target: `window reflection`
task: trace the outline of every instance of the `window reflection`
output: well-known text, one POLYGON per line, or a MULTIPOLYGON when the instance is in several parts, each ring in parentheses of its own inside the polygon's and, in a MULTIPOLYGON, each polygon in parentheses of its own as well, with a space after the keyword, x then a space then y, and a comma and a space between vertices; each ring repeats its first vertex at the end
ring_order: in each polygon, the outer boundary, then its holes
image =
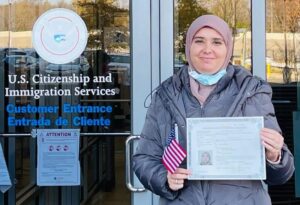
POLYGON ((300 41, 300 34, 299 36, 300 28, 300 4, 299 0, 267 0, 266 15, 266 49, 267 57, 266 61, 267 67, 267 78, 269 82, 285 84, 299 81, 300 61, 300 53, 299 49, 300 41))
POLYGON ((233 52, 233 56, 231 60, 232 64, 241 65, 251 70, 251 29, 250 0, 224 0, 206 1, 202 0, 198 1, 194 0, 175 0, 175 17, 174 22, 175 26, 175 32, 174 47, 175 51, 174 66, 174 71, 178 70, 180 67, 186 63, 185 55, 184 51, 185 43, 185 35, 188 28, 192 21, 199 16, 206 14, 213 14, 218 16, 224 19, 228 23, 232 30, 233 34, 233 44, 234 48, 233 52))

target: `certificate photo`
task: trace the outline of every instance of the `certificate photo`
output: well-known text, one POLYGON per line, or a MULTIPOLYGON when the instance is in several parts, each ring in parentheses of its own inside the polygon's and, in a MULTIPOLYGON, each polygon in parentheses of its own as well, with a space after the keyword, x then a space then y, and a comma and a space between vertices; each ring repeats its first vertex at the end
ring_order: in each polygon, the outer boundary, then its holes
POLYGON ((187 118, 187 168, 193 173, 189 177, 190 180, 238 180, 242 179, 247 180, 262 180, 266 179, 265 151, 261 142, 260 133, 261 128, 263 128, 263 117, 223 117, 221 118, 187 118))

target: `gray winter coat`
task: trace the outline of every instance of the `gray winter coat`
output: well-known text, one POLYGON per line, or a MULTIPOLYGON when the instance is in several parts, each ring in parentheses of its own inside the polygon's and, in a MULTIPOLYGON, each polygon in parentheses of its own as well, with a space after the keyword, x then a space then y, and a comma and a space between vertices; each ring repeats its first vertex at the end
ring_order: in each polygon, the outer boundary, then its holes
MULTIPOLYGON (((173 191, 168 188, 167 179, 167 171, 162 162, 162 156, 167 142, 167 138, 173 125, 177 122, 179 129, 179 141, 182 146, 186 148, 186 118, 191 117, 213 117, 236 116, 264 116, 264 126, 281 132, 275 116, 274 109, 271 100, 272 91, 270 86, 264 81, 252 76, 249 72, 242 68, 230 65, 227 67, 227 74, 220 80, 203 105, 202 107, 198 101, 192 94, 190 88, 188 71, 187 67, 182 68, 179 72, 164 82, 157 89, 147 113, 146 119, 137 150, 133 157, 133 168, 137 176, 145 187, 161 197, 160 202, 161 205, 169 204, 174 205, 240 205, 271 205, 271 201, 269 195, 263 186, 261 181, 231 180, 212 180, 192 181, 186 180, 184 188, 178 191, 173 191)), ((267 178, 265 182, 270 185, 282 184, 289 180, 293 174, 294 170, 294 160, 292 155, 285 144, 282 151, 282 158, 280 164, 276 165, 267 163, 267 178)), ((186 161, 180 166, 186 168, 186 161)))

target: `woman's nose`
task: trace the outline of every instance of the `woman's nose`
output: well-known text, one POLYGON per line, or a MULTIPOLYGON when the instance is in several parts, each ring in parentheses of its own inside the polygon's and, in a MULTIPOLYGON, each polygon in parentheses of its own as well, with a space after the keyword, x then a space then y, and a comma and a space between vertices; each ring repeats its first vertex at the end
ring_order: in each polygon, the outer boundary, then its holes
POLYGON ((210 53, 212 51, 211 44, 207 43, 205 43, 203 50, 205 53, 210 53))

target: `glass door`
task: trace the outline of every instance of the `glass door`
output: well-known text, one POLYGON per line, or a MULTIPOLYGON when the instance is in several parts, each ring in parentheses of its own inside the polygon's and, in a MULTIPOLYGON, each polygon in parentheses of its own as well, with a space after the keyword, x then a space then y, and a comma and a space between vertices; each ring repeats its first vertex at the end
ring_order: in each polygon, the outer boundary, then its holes
POLYGON ((59 1, 55 0, 43 1, 21 0, 0 0, 0 91, 1 95, 0 102, 4 109, 1 109, 0 141, 3 146, 10 175, 14 184, 12 188, 4 194, 0 193, 0 204, 8 205, 17 204, 58 204, 63 205, 70 204, 74 205, 79 204, 130 204, 130 194, 125 185, 124 161, 125 151, 124 146, 126 138, 130 133, 131 125, 131 80, 130 67, 131 63, 129 17, 129 0, 122 1, 114 0, 67 0, 59 1), (36 185, 36 161, 37 157, 36 140, 31 137, 31 129, 44 129, 71 128, 80 129, 81 134, 80 143, 81 186, 68 187, 64 186, 40 187, 36 185), (83 19, 87 27, 89 36, 86 49, 80 56, 73 61, 65 64, 57 64, 49 62, 40 57, 32 45, 32 29, 35 21, 45 12, 55 8, 65 8, 74 11, 83 19), (87 76, 92 79, 96 76, 107 81, 91 81, 85 85, 77 82, 65 83, 46 83, 36 82, 36 80, 44 77, 57 78, 75 76, 87 76), (64 109, 69 106, 77 107, 104 107, 110 110, 106 112, 70 112, 64 109), (57 111, 48 113, 36 112, 30 109, 39 107, 58 107, 57 111), (8 79, 14 77, 21 82, 21 77, 28 79, 28 83, 14 83, 8 79), (60 126, 53 122, 61 117, 69 122, 60 126), (49 123, 34 123, 30 120, 46 119, 49 123), (45 91, 54 90, 54 94, 46 95, 45 91))
MULTIPOLYGON (((151 92, 164 80, 180 69, 186 62, 184 53, 185 39, 185 33, 191 22, 200 15, 211 13, 218 15, 229 21, 234 33, 234 43, 235 47, 232 62, 235 64, 243 65, 251 70, 252 61, 251 30, 251 5, 250 1, 232 1, 229 8, 228 1, 214 1, 210 3, 206 1, 180 0, 173 1, 139 1, 133 1, 132 4, 132 34, 134 38, 132 43, 133 69, 133 127, 132 131, 137 136, 141 131, 145 116, 146 109, 151 100, 151 92), (139 91, 135 89, 135 85, 139 85, 139 91), (224 9, 231 12, 224 12, 224 9)), ((156 205, 159 204, 159 197, 148 191, 142 191, 142 186, 136 178, 134 178, 133 201, 133 205, 142 204, 156 205)))
POLYGON ((300 132, 299 128, 300 118, 299 77, 300 61, 300 46, 300 22, 299 24, 300 15, 299 11, 300 7, 300 2, 295 0, 280 0, 276 1, 272 0, 266 0, 266 57, 266 79, 271 84, 273 91, 273 101, 275 108, 277 118, 282 129, 283 135, 285 138, 285 142, 293 153, 295 158, 295 164, 296 168, 295 172, 295 176, 284 185, 280 186, 270 186, 270 191, 273 202, 280 204, 299 203, 298 197, 300 196, 299 165, 299 154, 300 132), (285 192, 281 190, 289 190, 285 192))

